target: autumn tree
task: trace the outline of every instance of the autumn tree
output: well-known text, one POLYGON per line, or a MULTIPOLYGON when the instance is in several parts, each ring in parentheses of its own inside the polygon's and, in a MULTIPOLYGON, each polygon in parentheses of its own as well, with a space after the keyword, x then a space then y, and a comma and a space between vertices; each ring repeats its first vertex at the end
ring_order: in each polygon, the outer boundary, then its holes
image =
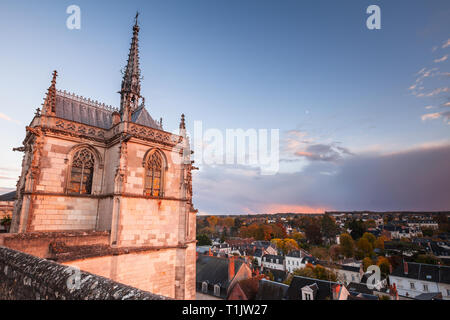
POLYGON ((368 267, 371 265, 373 265, 373 262, 371 258, 367 257, 366 257, 362 260, 363 268, 364 272, 366 272, 368 267))
POLYGON ((355 246, 353 238, 347 233, 345 233, 340 235, 340 246, 342 254, 346 257, 349 258, 353 257, 354 255, 355 246))
POLYGON ((307 264, 305 268, 299 269, 294 270, 293 274, 299 276, 312 278, 322 280, 326 280, 336 282, 337 280, 337 275, 332 271, 328 269, 327 269, 320 265, 314 266, 310 264, 307 264))
POLYGON ((342 254, 340 245, 334 244, 336 245, 332 245, 329 250, 330 256, 332 259, 333 260, 335 261, 339 260, 339 259, 342 254))
POLYGON ((366 232, 365 232, 362 237, 363 238, 367 239, 371 244, 373 248, 376 238, 372 233, 366 232))
POLYGON ((214 216, 209 216, 207 219, 208 223, 210 227, 215 228, 215 227, 217 224, 219 220, 218 217, 214 216))
POLYGON ((372 245, 367 238, 361 237, 357 242, 356 246, 357 248, 356 252, 357 254, 357 258, 362 259, 365 257, 371 257, 373 254, 373 247, 372 245))

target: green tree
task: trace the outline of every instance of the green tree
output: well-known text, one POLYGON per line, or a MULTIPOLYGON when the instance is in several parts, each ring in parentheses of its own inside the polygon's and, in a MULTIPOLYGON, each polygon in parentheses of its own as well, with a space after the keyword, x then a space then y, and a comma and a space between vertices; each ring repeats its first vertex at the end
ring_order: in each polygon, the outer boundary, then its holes
POLYGON ((338 228, 335 221, 329 214, 325 214, 321 220, 321 231, 324 237, 328 239, 329 240, 334 240, 338 232, 338 228))
POLYGON ((373 247, 376 240, 376 237, 372 234, 368 232, 365 232, 362 237, 363 238, 367 239, 371 244, 373 247))
POLYGON ((205 234, 199 234, 201 235, 197 235, 197 245, 202 246, 211 245, 212 243, 209 237, 205 234))
POLYGON ((365 257, 371 257, 373 254, 373 248, 371 244, 367 239, 362 237, 358 240, 356 245, 357 249, 356 251, 357 255, 356 255, 358 259, 362 259, 365 257))
POLYGON ((367 257, 365 257, 362 262, 363 266, 364 273, 365 272, 366 272, 368 267, 373 264, 373 262, 371 258, 367 257))

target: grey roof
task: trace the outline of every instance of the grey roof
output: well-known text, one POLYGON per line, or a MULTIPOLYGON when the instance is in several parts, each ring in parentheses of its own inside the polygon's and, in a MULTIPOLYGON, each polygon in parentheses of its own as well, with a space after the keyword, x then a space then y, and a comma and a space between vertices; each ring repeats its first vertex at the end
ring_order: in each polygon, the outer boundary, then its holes
MULTIPOLYGON (((197 283, 206 281, 211 284, 218 285, 224 288, 227 288, 229 284, 228 271, 230 259, 216 257, 210 256, 205 256, 199 255, 196 264, 196 279, 197 283)), ((235 275, 242 265, 243 261, 235 258, 235 275)))
POLYGON ((16 196, 16 191, 14 191, 0 195, 0 201, 14 201, 16 196))
POLYGON ((294 276, 288 290, 287 295, 288 300, 302 300, 302 293, 301 289, 306 286, 310 286, 316 284, 317 286, 317 292, 315 300, 322 300, 333 299, 333 288, 339 283, 324 280, 320 280, 306 277, 294 276))
POLYGON ((57 117, 64 119, 81 123, 88 125, 105 129, 109 129, 112 124, 112 114, 114 110, 112 107, 107 107, 102 104, 96 103, 93 101, 67 93, 58 91, 56 93, 56 103, 55 112, 57 117))
MULTIPOLYGON (((77 96, 73 94, 57 90, 56 93, 56 103, 55 112, 57 117, 71 121, 77 122, 88 125, 105 129, 111 128, 112 124, 112 114, 114 111, 118 112, 118 109, 92 100, 77 96)), ((143 105, 142 105, 132 113, 131 121, 144 126, 162 130, 161 126, 153 119, 143 105)))
POLYGON ((434 265, 410 262, 407 262, 408 266, 408 272, 406 275, 404 272, 404 262, 392 272, 391 276, 394 276, 406 278, 416 279, 425 281, 450 284, 450 267, 446 266, 434 265))
POLYGON ((266 262, 275 263, 278 258, 278 264, 283 264, 285 257, 284 256, 274 255, 267 254, 263 256, 263 262, 265 257, 266 258, 266 262))
POLYGON ((132 117, 132 122, 145 126, 157 129, 162 130, 161 126, 152 118, 144 106, 142 106, 133 112, 132 117))
POLYGON ((442 298, 442 294, 439 292, 436 292, 432 293, 423 293, 418 295, 414 297, 414 299, 419 300, 435 300, 433 299, 441 300, 442 298))
POLYGON ((289 289, 289 286, 284 284, 264 279, 262 279, 259 283, 258 292, 256 296, 255 300, 284 300, 288 289, 289 289))

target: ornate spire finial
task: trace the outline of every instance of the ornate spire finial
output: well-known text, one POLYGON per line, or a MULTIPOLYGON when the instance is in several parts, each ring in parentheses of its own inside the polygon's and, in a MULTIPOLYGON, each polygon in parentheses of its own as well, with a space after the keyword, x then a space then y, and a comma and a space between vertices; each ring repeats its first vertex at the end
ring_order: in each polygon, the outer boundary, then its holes
POLYGON ((56 99, 56 79, 58 74, 56 70, 54 70, 52 74, 52 79, 50 87, 48 89, 47 95, 44 102, 44 106, 43 109, 44 113, 49 114, 53 114, 55 113, 56 99))
POLYGON ((133 34, 127 64, 123 73, 123 77, 120 94, 121 94, 121 108, 120 112, 125 121, 129 121, 129 114, 131 113, 139 107, 139 99, 141 98, 140 91, 140 86, 141 74, 139 62, 138 36, 139 32, 138 19, 139 13, 137 13, 135 19, 135 23, 133 27, 133 34))
POLYGON ((186 129, 185 126, 185 116, 183 113, 181 116, 180 129, 186 129))

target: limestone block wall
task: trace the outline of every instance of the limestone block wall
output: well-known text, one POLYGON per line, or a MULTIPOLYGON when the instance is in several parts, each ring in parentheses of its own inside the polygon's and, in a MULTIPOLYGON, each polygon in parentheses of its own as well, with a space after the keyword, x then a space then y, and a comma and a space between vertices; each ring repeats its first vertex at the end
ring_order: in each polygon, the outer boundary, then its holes
POLYGON ((150 199, 126 197, 122 197, 120 203, 119 231, 118 240, 118 245, 128 247, 147 245, 150 246, 177 246, 179 241, 184 241, 184 239, 180 239, 177 230, 179 223, 179 207, 182 202, 174 200, 150 199))
POLYGON ((66 262, 63 264, 77 267, 84 271, 99 275, 136 288, 172 298, 180 298, 175 296, 175 261, 176 249, 166 249, 164 250, 157 250, 111 256, 98 257, 66 262))
POLYGON ((96 225, 98 205, 98 199, 86 197, 56 196, 38 195, 40 196, 34 196, 31 226, 31 231, 49 231, 72 230, 94 230, 96 225))
POLYGON ((164 170, 164 196, 167 197, 181 198, 180 190, 180 174, 181 166, 172 159, 175 156, 168 149, 164 149, 159 146, 152 144, 144 145, 140 143, 135 143, 131 141, 127 144, 127 150, 128 154, 127 159, 127 180, 125 188, 127 194, 131 194, 142 195, 144 191, 144 181, 145 169, 143 165, 144 157, 149 150, 156 148, 165 154, 164 159, 167 162, 167 170, 164 170))

